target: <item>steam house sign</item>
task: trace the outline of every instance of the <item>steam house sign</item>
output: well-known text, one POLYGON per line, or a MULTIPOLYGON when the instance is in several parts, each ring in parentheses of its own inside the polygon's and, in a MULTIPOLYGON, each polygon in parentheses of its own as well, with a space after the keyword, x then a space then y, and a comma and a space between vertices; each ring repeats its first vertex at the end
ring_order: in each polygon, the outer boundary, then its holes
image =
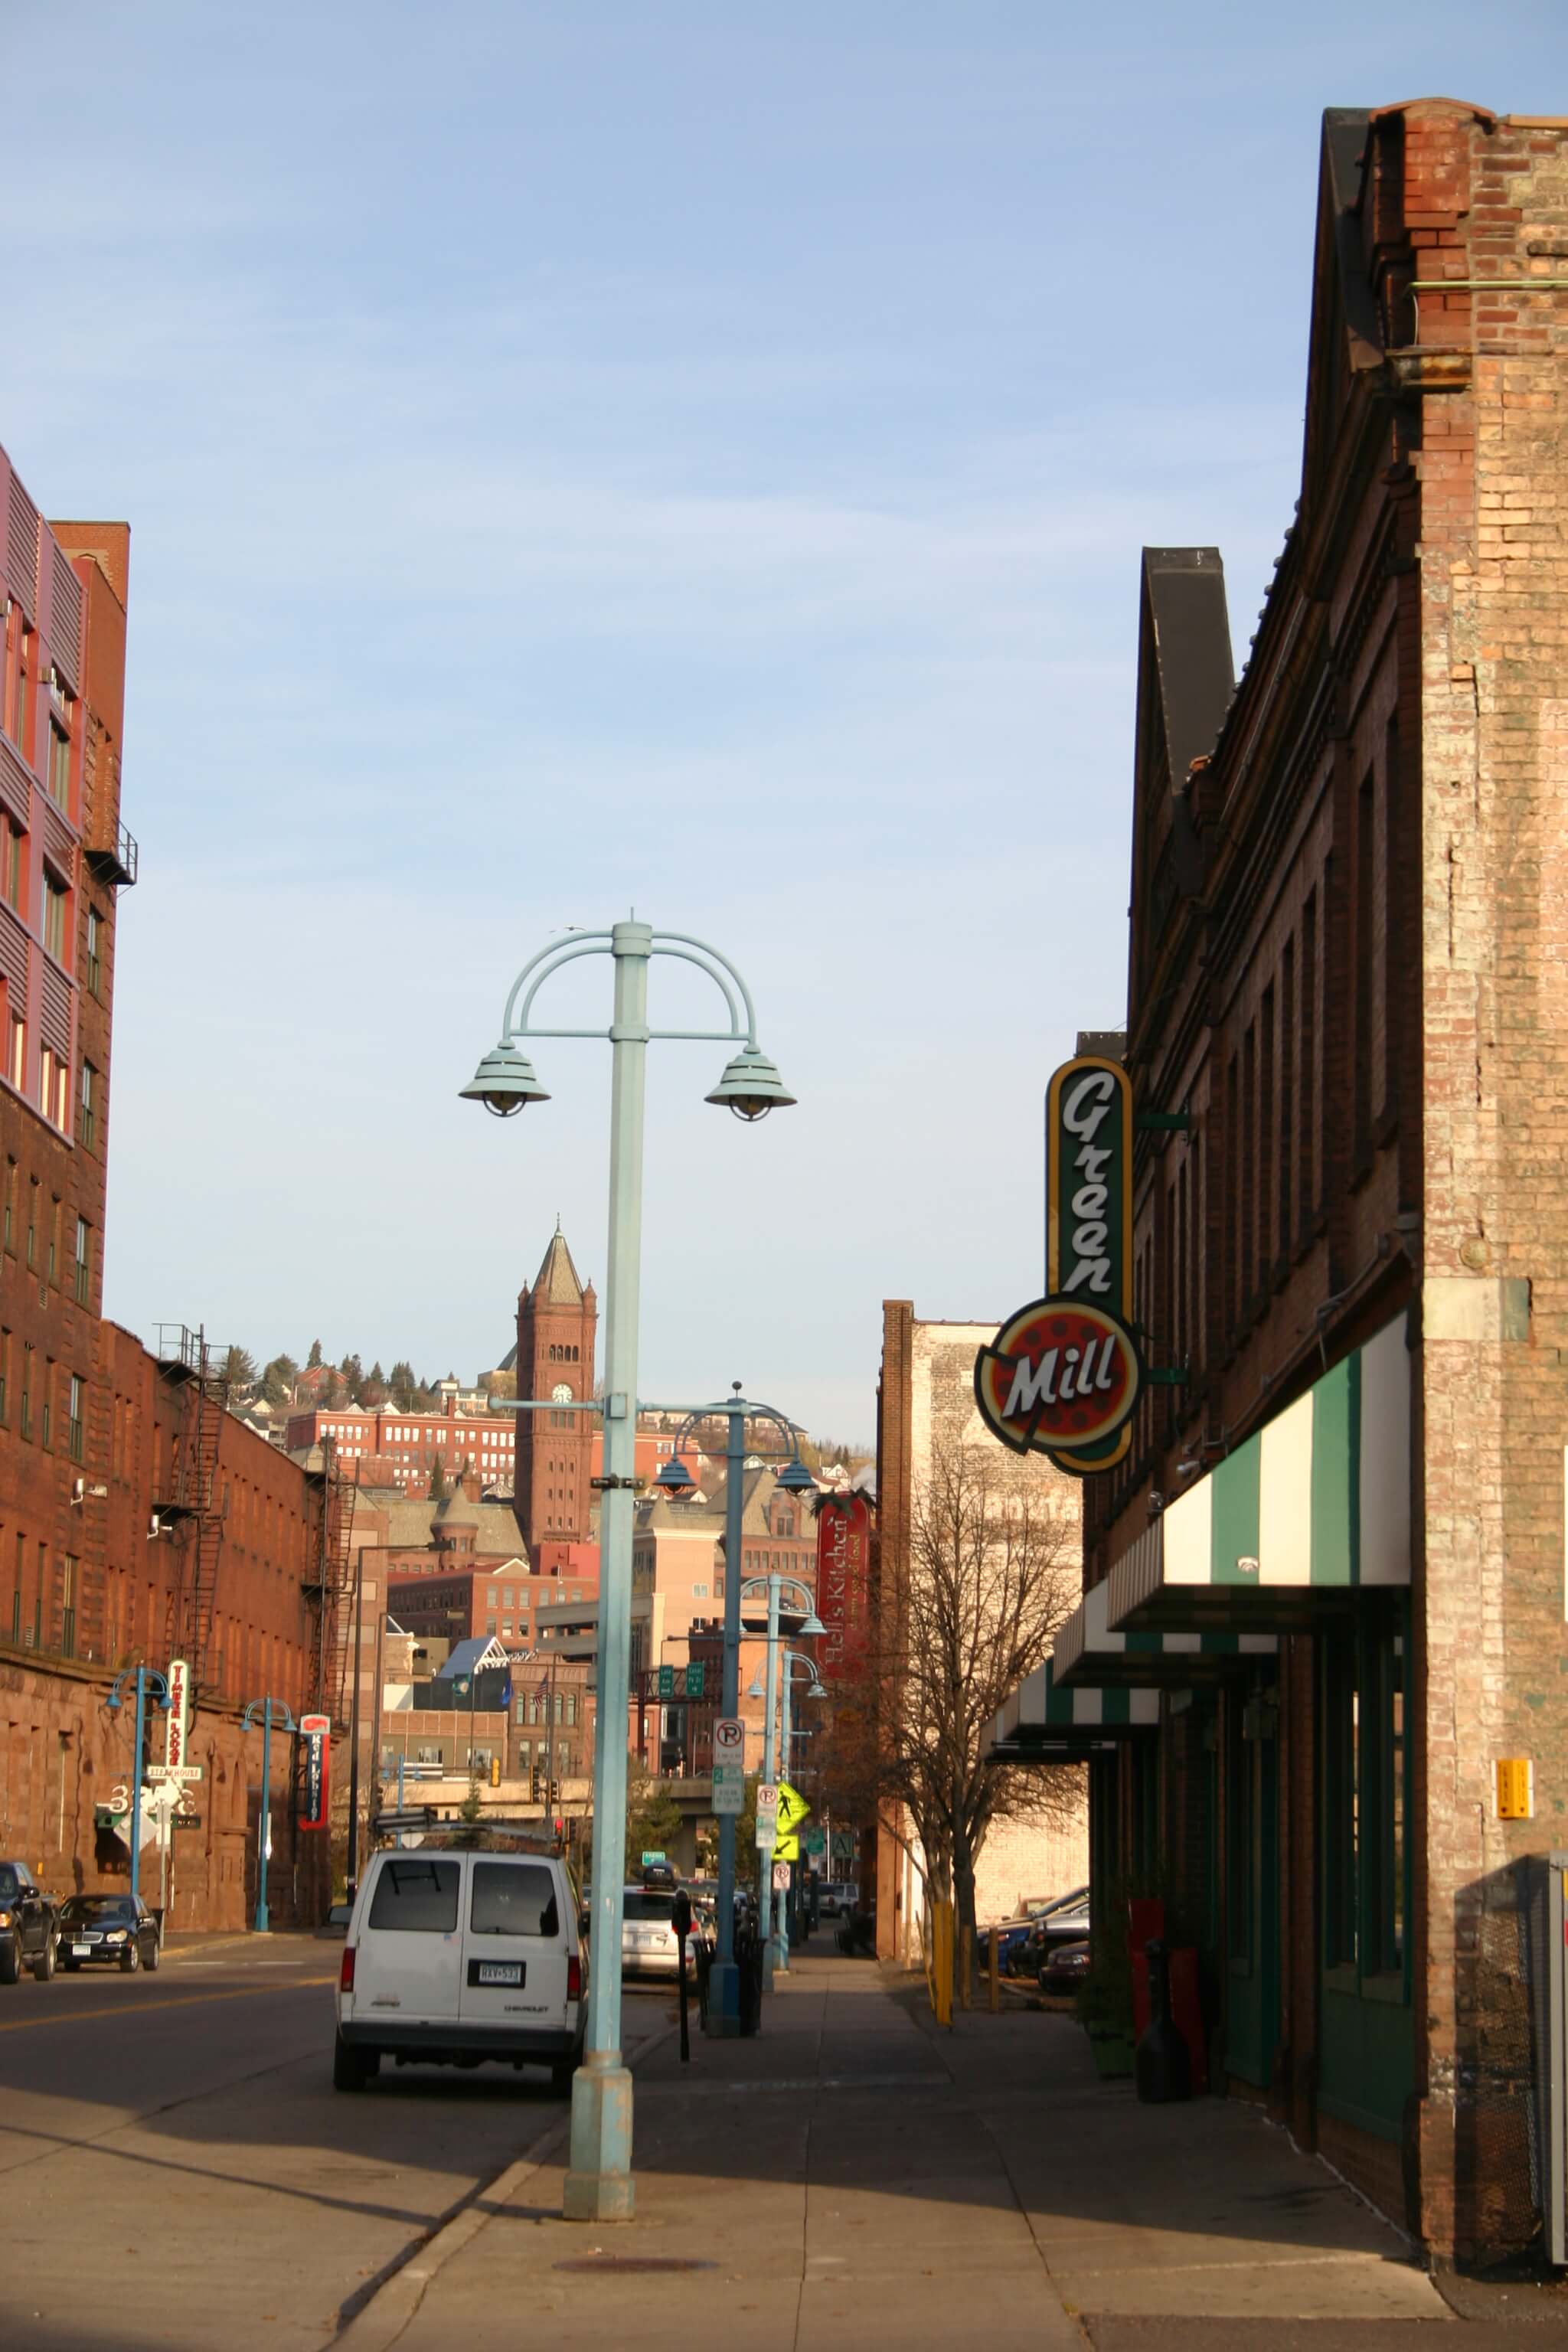
POLYGON ((1047 1296, 1015 1312, 976 1358, 974 1383, 980 1412, 994 1433, 1015 1451, 1045 1451, 1064 1470, 1079 1476, 1108 1468, 1122 1457, 1145 1374, 1129 1323, 1131 1256, 1131 1111, 1130 1082, 1121 1065, 1089 1055, 1077 1057, 1055 1072, 1047 1094, 1047 1296))

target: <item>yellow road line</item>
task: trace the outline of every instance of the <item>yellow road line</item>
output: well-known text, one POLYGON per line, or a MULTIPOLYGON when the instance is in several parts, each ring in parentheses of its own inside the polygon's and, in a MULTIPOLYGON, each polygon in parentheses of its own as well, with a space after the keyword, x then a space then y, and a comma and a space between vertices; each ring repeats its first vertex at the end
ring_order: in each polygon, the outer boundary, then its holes
POLYGON ((182 1996, 165 2000, 135 2001, 129 2011, 122 2004, 83 2011, 71 2008, 60 2008, 52 2014, 0 2022, 0 2033, 60 2023, 111 2016, 143 2015, 153 2011, 278 1993, 289 1990, 337 1983, 336 1974, 299 1979, 294 1986, 272 1984, 182 1996))

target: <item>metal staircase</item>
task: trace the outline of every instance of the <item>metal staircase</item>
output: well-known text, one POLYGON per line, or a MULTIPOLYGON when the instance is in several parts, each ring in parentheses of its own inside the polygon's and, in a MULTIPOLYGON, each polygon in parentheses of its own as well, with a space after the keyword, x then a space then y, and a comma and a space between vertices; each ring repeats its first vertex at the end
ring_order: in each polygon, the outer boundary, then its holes
POLYGON ((170 1539, 174 1552, 167 1601, 167 1656, 188 1659, 196 1695, 216 1685, 221 1676, 211 1649, 228 1494, 218 1475, 220 1437, 230 1389, 225 1370, 229 1350, 208 1346, 203 1330, 167 1325, 157 1327, 154 1352, 160 1378, 184 1395, 183 1422, 153 1507, 153 1533, 170 1539))

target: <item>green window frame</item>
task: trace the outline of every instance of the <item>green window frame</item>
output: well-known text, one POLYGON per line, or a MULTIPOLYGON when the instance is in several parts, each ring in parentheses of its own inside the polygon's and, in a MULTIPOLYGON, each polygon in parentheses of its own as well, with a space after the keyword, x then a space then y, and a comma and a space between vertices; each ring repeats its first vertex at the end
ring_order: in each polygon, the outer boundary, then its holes
POLYGON ((1407 1603, 1402 1596, 1385 1605, 1363 1596, 1357 1621, 1320 1639, 1321 1961, 1326 1974, 1345 1989, 1408 1998, 1410 1891, 1409 1802, 1410 1652, 1407 1603))

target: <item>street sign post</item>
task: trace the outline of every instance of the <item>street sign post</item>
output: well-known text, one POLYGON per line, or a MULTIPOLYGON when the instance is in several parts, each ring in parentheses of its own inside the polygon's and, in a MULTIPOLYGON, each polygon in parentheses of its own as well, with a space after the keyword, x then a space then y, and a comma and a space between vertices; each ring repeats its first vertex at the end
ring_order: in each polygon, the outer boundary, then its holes
POLYGON ((719 1718, 713 1726, 712 1803, 715 1816, 738 1816, 744 1808, 744 1751, 745 1726, 742 1718, 719 1718))
POLYGON ((779 1806, 779 1789, 777 1783, 759 1783, 756 1797, 756 1844, 759 1852, 772 1853, 777 1843, 779 1806))

